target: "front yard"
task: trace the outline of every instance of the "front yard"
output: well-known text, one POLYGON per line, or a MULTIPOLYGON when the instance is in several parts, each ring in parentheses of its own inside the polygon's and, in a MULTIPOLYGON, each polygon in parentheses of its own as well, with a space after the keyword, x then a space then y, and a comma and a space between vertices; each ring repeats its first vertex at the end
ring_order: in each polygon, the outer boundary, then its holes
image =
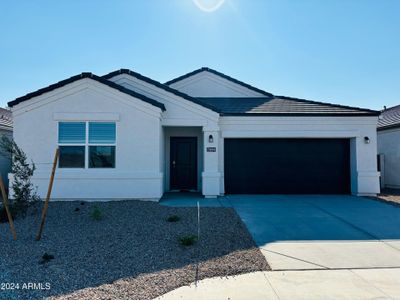
POLYGON ((18 237, 18 241, 13 241, 7 223, 0 224, 0 265, 1 271, 0 282, 9 284, 0 290, 0 299, 37 299, 49 297, 51 299, 151 299, 176 288, 191 283, 196 280, 210 277, 231 275, 269 269, 267 262, 233 208, 201 208, 201 226, 200 239, 191 246, 182 246, 178 238, 197 234, 197 208, 178 208, 161 206, 157 203, 136 201, 104 202, 52 202, 50 206, 42 240, 38 242, 34 240, 38 226, 40 214, 29 215, 24 219, 20 218, 15 221, 18 237), (168 222, 167 217, 175 215, 181 218, 176 222, 168 222), (100 211, 98 221, 93 214, 93 210, 96 205, 100 211), (42 258, 46 252, 51 257, 47 261, 42 258), (19 284, 19 289, 11 289, 12 284, 19 284))

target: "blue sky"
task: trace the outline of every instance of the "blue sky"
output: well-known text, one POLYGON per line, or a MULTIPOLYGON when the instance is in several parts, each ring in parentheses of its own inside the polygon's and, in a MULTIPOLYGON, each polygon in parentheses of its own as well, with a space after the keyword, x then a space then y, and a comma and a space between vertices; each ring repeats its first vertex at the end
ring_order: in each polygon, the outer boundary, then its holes
MULTIPOLYGON (((0 1, 0 105, 5 106, 7 101, 81 72, 88 71, 101 75, 120 68, 129 68, 159 81, 163 82, 203 66, 210 67, 275 94, 377 109, 400 104, 400 1, 394 0, 323 0, 228 0, 216 11, 209 13, 200 10, 192 0, 117 0, 19 1, 0 1)), ((208 2, 213 0, 197 0, 208 2)))

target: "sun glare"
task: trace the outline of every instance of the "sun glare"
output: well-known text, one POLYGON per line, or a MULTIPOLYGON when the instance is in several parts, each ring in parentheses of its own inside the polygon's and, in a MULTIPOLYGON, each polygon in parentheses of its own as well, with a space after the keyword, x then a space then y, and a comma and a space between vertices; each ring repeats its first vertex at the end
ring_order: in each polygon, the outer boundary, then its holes
POLYGON ((207 12, 213 12, 220 8, 223 4, 226 1, 224 0, 193 0, 193 1, 199 9, 200 8, 202 11, 207 12))

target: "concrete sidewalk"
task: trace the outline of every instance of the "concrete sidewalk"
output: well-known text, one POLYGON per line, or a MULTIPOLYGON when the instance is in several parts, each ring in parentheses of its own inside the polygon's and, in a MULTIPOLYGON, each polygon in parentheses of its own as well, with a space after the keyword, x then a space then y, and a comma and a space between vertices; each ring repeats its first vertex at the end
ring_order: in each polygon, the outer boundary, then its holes
POLYGON ((278 271, 258 272, 223 278, 216 278, 206 279, 198 282, 197 286, 193 283, 192 285, 179 288, 156 299, 164 300, 187 299, 195 300, 198 299, 210 300, 215 299, 231 299, 229 300, 244 299, 254 300, 263 299, 286 299, 290 300, 295 299, 303 299, 307 300, 320 299, 400 299, 400 268, 388 268, 384 269, 359 269, 335 270, 278 271))

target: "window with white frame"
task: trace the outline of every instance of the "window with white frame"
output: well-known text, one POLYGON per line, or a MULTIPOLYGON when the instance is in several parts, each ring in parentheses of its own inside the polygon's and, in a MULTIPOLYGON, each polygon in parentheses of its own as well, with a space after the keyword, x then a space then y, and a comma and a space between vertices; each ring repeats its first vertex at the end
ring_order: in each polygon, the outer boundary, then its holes
POLYGON ((58 138, 58 142, 60 150, 59 165, 60 168, 115 168, 116 129, 116 125, 115 122, 59 122, 58 138))
POLYGON ((60 152, 59 163, 59 168, 85 168, 85 159, 86 137, 86 122, 60 122, 58 129, 58 140, 60 152))
POLYGON ((115 154, 116 132, 116 128, 115 123, 111 123, 89 122, 89 156, 88 160, 89 164, 89 168, 115 168, 115 154))

